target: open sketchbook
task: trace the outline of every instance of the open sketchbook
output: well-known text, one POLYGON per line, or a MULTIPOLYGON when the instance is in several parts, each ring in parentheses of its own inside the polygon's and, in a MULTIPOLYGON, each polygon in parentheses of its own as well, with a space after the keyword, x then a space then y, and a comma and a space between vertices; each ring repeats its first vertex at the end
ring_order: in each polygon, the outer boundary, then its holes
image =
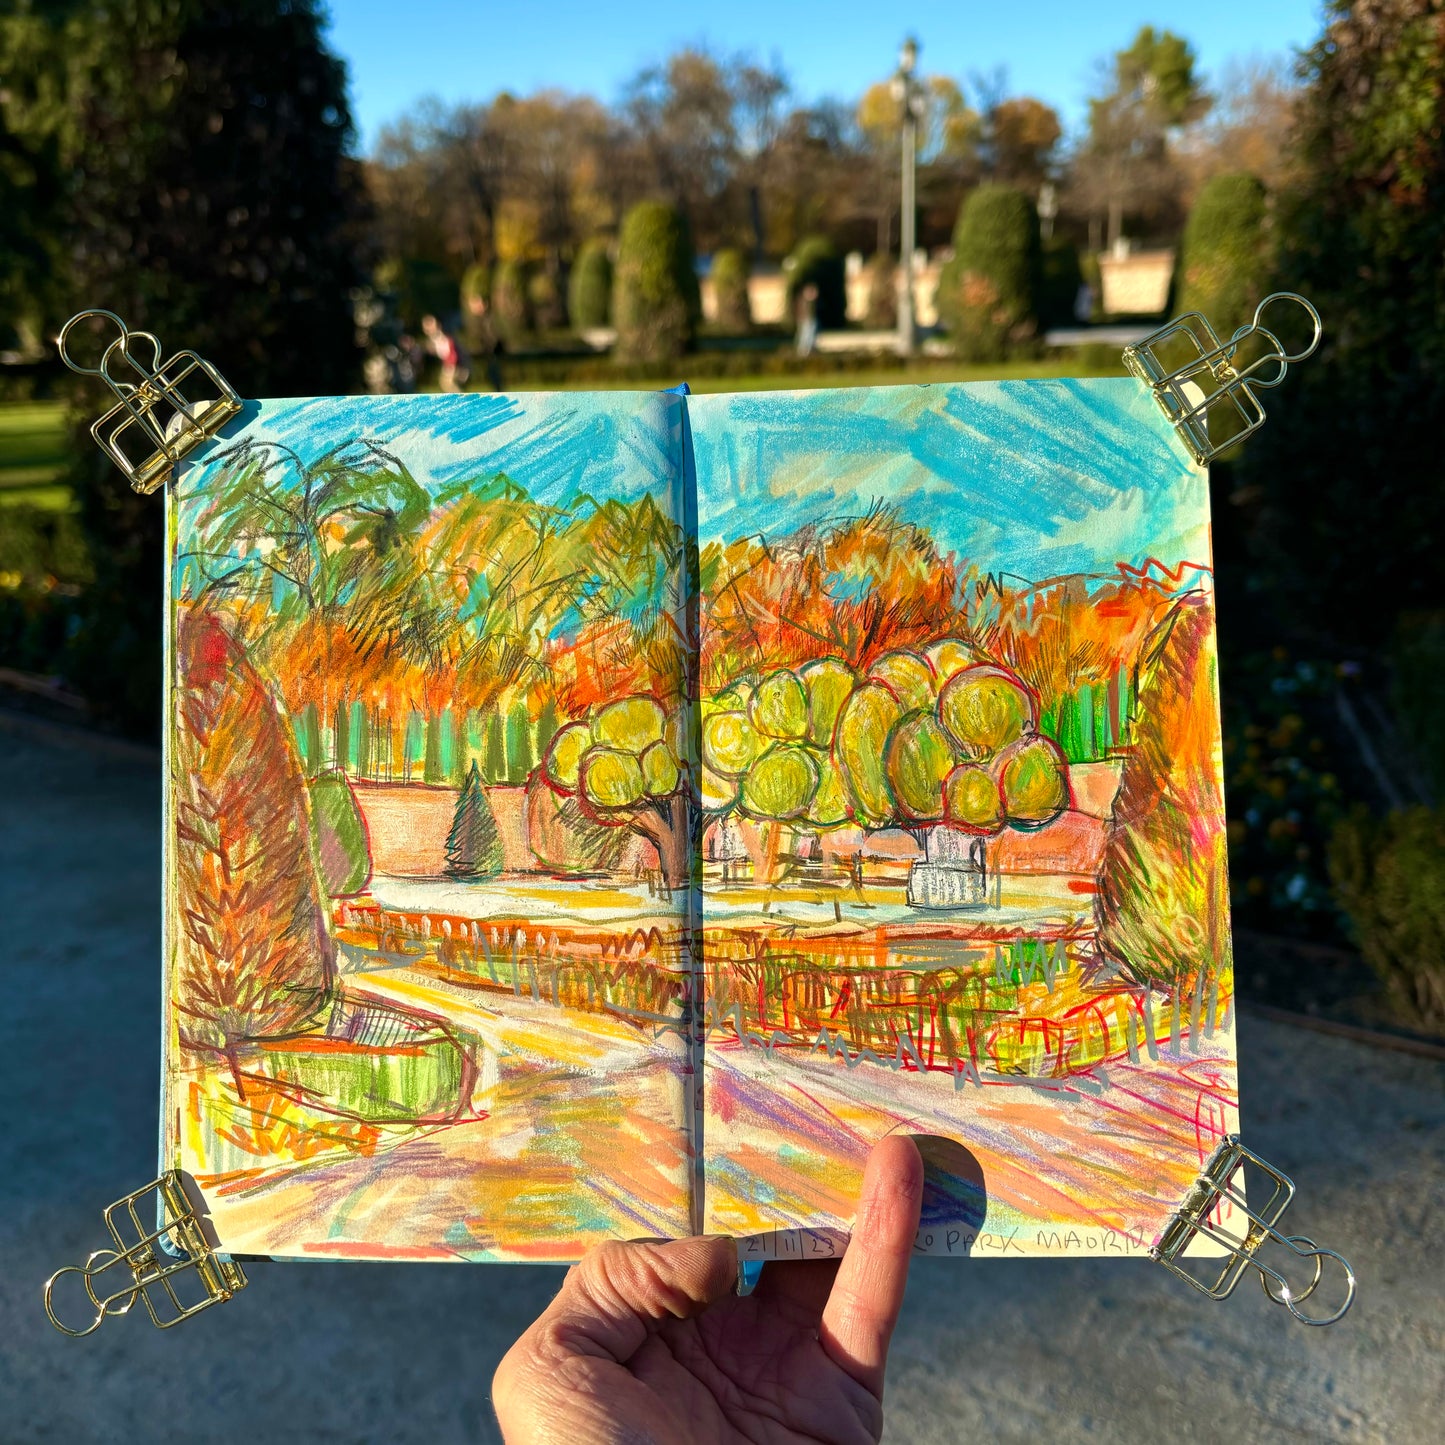
POLYGON ((194 1175, 228 1251, 294 1257, 566 1261, 604 1238, 847 1227, 868 1148, 890 1130, 934 1137, 920 1251, 986 1255, 1144 1253, 1237 1116, 1207 485, 1144 386, 1132 379, 930 386, 703 397, 633 393, 257 401, 183 468, 170 497, 170 727, 162 1165, 194 1175))

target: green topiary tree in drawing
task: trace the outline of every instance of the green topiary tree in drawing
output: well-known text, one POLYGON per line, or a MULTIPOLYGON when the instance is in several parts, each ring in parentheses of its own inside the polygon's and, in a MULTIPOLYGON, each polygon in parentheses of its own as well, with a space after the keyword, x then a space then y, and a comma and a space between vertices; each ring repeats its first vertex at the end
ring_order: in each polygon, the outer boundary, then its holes
POLYGON ((983 660, 970 644, 946 637, 919 651, 901 649, 881 655, 840 706, 831 751, 843 785, 850 820, 867 829, 898 827, 909 831, 926 850, 927 864, 914 865, 908 899, 919 906, 950 906, 965 901, 965 892, 981 902, 981 890, 960 875, 982 873, 982 841, 1008 827, 1025 832, 1046 826, 1070 806, 1068 765, 1054 740, 1038 732, 1038 698, 1013 672, 983 660))
POLYGON ((473 760, 460 794, 446 845, 446 873, 455 878, 476 879, 494 877, 503 870, 503 854, 495 818, 488 800, 477 765, 473 760))
POLYGON ((855 674, 840 658, 828 657, 810 661, 795 669, 777 669, 756 681, 738 680, 705 703, 701 735, 703 764, 702 797, 704 807, 717 817, 734 810, 757 822, 784 826, 798 833, 821 833, 844 825, 851 819, 841 777, 830 750, 838 709, 854 687, 855 674))

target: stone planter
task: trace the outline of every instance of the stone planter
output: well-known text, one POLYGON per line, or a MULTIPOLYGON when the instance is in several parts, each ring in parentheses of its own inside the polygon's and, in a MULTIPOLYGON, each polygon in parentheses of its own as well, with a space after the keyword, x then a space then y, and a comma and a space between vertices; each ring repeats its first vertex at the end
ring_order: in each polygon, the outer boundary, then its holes
POLYGON ((907 883, 907 901, 910 906, 923 909, 948 910, 982 909, 988 905, 986 839, 940 825, 927 829, 924 842, 926 858, 911 865, 907 883))

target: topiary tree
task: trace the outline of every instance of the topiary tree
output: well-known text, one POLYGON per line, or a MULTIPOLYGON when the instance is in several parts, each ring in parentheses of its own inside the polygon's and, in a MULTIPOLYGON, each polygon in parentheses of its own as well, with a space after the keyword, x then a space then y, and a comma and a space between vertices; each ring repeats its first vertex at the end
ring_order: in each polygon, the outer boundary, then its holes
POLYGON ((719 816, 734 808, 756 822, 791 826, 795 831, 819 833, 843 826, 851 820, 848 803, 831 747, 838 711, 856 683, 855 673, 839 658, 815 659, 795 669, 780 668, 755 681, 737 680, 705 703, 701 733, 704 807, 719 816))
POLYGON ((711 272, 715 299, 717 324, 722 328, 733 331, 746 331, 752 323, 748 283, 750 270, 746 257, 737 248, 725 248, 716 252, 713 258, 711 272))
POLYGON ((1215 176, 1203 187, 1190 212, 1182 237, 1179 271, 1181 281, 1178 311, 1200 311, 1223 336, 1247 322, 1268 288, 1271 261, 1267 223, 1267 193, 1262 183, 1251 175, 1241 173, 1215 176))
POLYGON ((687 779, 681 764, 680 714, 670 714, 651 695, 639 694, 595 706, 587 719, 567 723, 553 736, 542 765, 546 781, 557 794, 576 799, 585 818, 605 826, 625 827, 647 839, 657 850, 664 885, 669 889, 686 886, 691 876, 693 839, 687 779))
POLYGON ((533 329, 534 319, 528 271, 524 263, 517 261, 504 261, 496 269, 493 276, 492 299, 494 323, 499 333, 509 341, 515 341, 533 329))
POLYGON ((454 878, 476 879, 494 877, 503 870, 503 852, 495 818, 485 791, 475 759, 471 764, 458 800, 446 845, 446 873, 454 878))
POLYGON ((1038 220, 1032 200, 1023 192, 1007 185, 984 183, 971 192, 960 208, 953 234, 954 257, 941 270, 936 305, 960 355, 969 360, 996 361, 1031 343, 1037 330, 1040 247, 1038 220))
POLYGON ((618 334, 617 354, 627 361, 664 362, 676 359, 690 345, 701 309, 690 236, 685 218, 679 210, 662 202, 646 201, 636 204, 623 220, 614 283, 614 319, 618 334))
POLYGON ((536 328, 543 330, 554 330, 563 328, 568 324, 562 288, 556 276, 548 269, 538 269, 530 272, 527 279, 527 296, 536 328))
POLYGON ((582 248, 574 262, 569 280, 568 307, 572 326, 578 330, 607 327, 611 318, 613 269, 606 241, 600 238, 588 241, 582 248))
POLYGON ((784 263, 787 279, 787 297, 789 316, 793 315, 798 293, 809 284, 817 287, 816 315, 820 330, 839 329, 846 325, 846 276, 845 263, 830 240, 820 234, 804 237, 784 263))
POLYGON ((880 656, 839 708, 831 748, 853 821, 867 829, 902 827, 925 847, 927 862, 914 865, 909 881, 909 901, 917 906, 940 907, 983 901, 983 841, 1006 827, 1028 832, 1046 826, 1070 805, 1068 766, 1056 741, 1038 732, 1038 700, 1014 673, 980 658, 969 643, 946 637, 919 651, 899 649, 880 656))
POLYGON ((349 897, 360 893, 371 879, 372 863, 368 833, 352 787, 344 771, 334 770, 320 774, 309 782, 312 847, 322 885, 329 897, 349 897))

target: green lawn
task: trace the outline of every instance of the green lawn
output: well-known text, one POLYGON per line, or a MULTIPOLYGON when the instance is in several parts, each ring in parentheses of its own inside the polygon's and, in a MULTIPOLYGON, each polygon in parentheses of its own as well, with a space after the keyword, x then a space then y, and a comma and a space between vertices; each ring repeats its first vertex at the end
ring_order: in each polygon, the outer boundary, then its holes
POLYGON ((23 502, 57 510, 68 507, 69 491, 56 483, 65 465, 67 440, 64 405, 58 402, 0 403, 0 506, 23 502))
MULTIPOLYGON (((530 388, 538 390, 656 389, 688 379, 693 392, 704 393, 975 381, 993 379, 1051 378, 1124 374, 1121 362, 1101 357, 1097 348, 1085 353, 1030 361, 974 366, 952 361, 921 361, 906 368, 882 363, 875 367, 841 366, 835 369, 690 379, 684 362, 672 376, 645 380, 606 380, 590 376, 575 382, 544 383, 530 388)), ((67 441, 63 404, 59 402, 0 403, 0 505, 24 502, 59 511, 69 505, 69 490, 56 482, 64 467, 67 441)), ((519 376, 519 389, 527 387, 519 376)))

